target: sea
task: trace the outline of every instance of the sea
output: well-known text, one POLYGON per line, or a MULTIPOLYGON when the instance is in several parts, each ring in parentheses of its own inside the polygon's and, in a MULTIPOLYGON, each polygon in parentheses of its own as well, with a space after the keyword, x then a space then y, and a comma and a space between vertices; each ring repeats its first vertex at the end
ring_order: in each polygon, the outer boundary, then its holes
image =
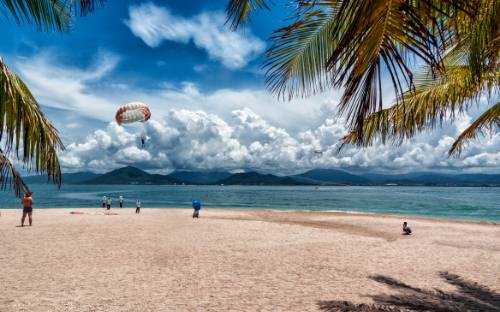
MULTIPOLYGON (((340 211, 358 213, 388 214, 464 220, 475 220, 500 222, 500 187, 464 187, 386 186, 227 186, 202 186, 180 185, 173 186, 159 185, 63 185, 60 190, 55 185, 39 184, 30 185, 34 193, 35 208, 100 208, 102 196, 111 196, 114 208, 118 207, 118 197, 123 195, 126 208, 135 207, 135 201, 140 200, 143 208, 154 208, 191 207, 192 199, 199 199, 202 203, 202 209, 219 208, 259 209, 271 209, 305 211, 340 211)), ((0 208, 20 209, 20 200, 8 191, 0 191, 0 208)))

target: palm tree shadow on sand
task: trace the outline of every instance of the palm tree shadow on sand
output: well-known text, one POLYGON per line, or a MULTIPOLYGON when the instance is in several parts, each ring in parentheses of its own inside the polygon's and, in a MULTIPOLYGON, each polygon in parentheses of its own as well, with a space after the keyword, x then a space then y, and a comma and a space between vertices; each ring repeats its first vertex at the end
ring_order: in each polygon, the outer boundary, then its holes
POLYGON ((349 311, 358 312, 388 312, 411 311, 427 311, 446 312, 469 311, 500 312, 500 294, 495 292, 484 286, 466 280, 457 275, 452 274, 445 272, 441 272, 440 275, 446 282, 456 287, 456 291, 446 292, 438 289, 428 290, 416 288, 389 277, 378 275, 370 278, 388 286, 398 291, 400 293, 388 295, 389 294, 383 294, 372 296, 374 304, 356 304, 346 301, 321 301, 318 303, 320 310, 331 312, 345 312, 349 311))

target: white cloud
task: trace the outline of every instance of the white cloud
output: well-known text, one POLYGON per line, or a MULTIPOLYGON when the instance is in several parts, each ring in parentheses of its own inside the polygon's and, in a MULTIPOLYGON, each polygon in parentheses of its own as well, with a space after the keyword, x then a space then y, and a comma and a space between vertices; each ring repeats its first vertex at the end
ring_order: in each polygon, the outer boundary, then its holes
POLYGON ((70 115, 64 111, 57 113, 75 117, 54 119, 66 121, 58 127, 62 134, 73 131, 78 140, 66 141, 67 151, 61 155, 61 161, 65 169, 102 171, 128 164, 154 169, 188 168, 193 169, 253 169, 288 172, 318 167, 326 168, 341 167, 345 168, 394 171, 461 169, 471 171, 500 172, 500 133, 495 134, 470 143, 460 158, 447 158, 447 151, 454 139, 467 122, 476 118, 484 107, 473 108, 455 124, 420 135, 398 147, 378 144, 365 149, 349 148, 340 155, 335 153, 339 144, 339 140, 346 132, 343 119, 335 118, 339 92, 330 92, 313 97, 287 102, 277 101, 264 89, 222 89, 206 92, 199 89, 194 83, 186 82, 179 85, 165 82, 157 91, 136 89, 133 85, 122 88, 93 89, 93 85, 105 79, 107 85, 112 85, 107 76, 116 66, 120 57, 102 50, 86 69, 64 66, 48 53, 43 53, 17 63, 16 67, 44 108, 51 107, 73 111, 70 115), (153 116, 146 129, 149 138, 146 149, 139 149, 141 128, 134 126, 120 127, 113 122, 115 110, 122 104, 134 100, 142 101, 150 105, 153 116), (323 156, 318 156, 313 150, 323 150, 323 156), (104 129, 90 130, 103 127, 103 120, 108 126, 104 129), (83 136, 92 131, 88 138, 83 136))
POLYGON ((149 90, 143 90, 127 84, 110 81, 108 76, 118 63, 120 57, 110 52, 100 51, 89 66, 83 69, 64 65, 57 58, 57 54, 45 51, 30 58, 23 59, 16 63, 16 68, 33 93, 42 105, 64 110, 69 110, 80 115, 106 122, 112 121, 117 108, 125 103, 139 101, 146 103, 151 107, 153 118, 161 119, 172 109, 179 109, 188 108, 192 110, 201 110, 218 115, 225 119, 232 118, 231 111, 248 107, 275 125, 294 131, 304 130, 311 125, 319 125, 327 114, 334 114, 332 108, 339 97, 339 92, 330 92, 306 99, 299 99, 288 102, 278 100, 264 89, 218 89, 213 91, 203 92, 193 82, 184 82, 179 85, 171 82, 160 83, 157 89, 149 90), (104 80, 109 88, 96 89, 94 85, 104 80))
POLYGON ((89 84, 100 80, 115 68, 119 61, 119 57, 112 53, 105 51, 98 52, 91 65, 87 68, 83 69, 73 67, 53 66, 58 62, 55 55, 46 51, 31 58, 17 62, 16 67, 23 79, 27 84, 37 100, 46 106, 66 110, 73 110, 83 115, 93 118, 100 119, 104 116, 114 113, 115 107, 112 103, 90 92, 89 84))
POLYGON ((496 172, 500 169, 500 134, 471 143, 472 147, 482 151, 459 158, 447 158, 447 151, 454 139, 444 134, 435 144, 428 142, 419 142, 415 139, 406 142, 399 148, 379 144, 364 149, 348 148, 341 154, 336 154, 340 138, 346 133, 342 120, 328 119, 316 129, 302 132, 295 136, 291 135, 287 130, 273 126, 249 108, 232 111, 233 117, 227 121, 218 116, 201 111, 182 110, 171 110, 163 120, 152 121, 146 124, 145 131, 147 138, 145 150, 139 148, 141 131, 133 129, 126 129, 113 123, 109 124, 105 131, 99 130, 90 135, 83 143, 69 145, 66 152, 61 156, 61 162, 65 167, 78 170, 87 169, 106 171, 120 166, 133 164, 152 169, 221 169, 234 170, 239 169, 269 171, 287 173, 296 172, 313 168, 348 168, 374 170, 399 171, 464 169, 469 170, 492 170, 496 172), (322 156, 318 156, 314 151, 319 149, 324 151, 322 156), (482 149, 491 145, 498 147, 482 149))
POLYGON ((229 69, 238 69, 243 67, 265 49, 265 43, 250 32, 232 31, 225 25, 225 15, 219 12, 215 13, 204 13, 190 18, 186 18, 173 15, 167 8, 161 7, 150 2, 129 7, 129 18, 126 23, 134 35, 140 38, 150 47, 157 47, 165 40, 186 44, 191 41, 199 48, 205 50, 211 59, 219 61, 229 69))

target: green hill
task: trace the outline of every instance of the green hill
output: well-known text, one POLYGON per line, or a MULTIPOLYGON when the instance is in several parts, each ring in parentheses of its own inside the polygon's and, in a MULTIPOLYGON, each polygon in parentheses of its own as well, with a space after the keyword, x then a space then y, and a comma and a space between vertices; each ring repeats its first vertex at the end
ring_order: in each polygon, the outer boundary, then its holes
POLYGON ((81 184, 126 184, 156 184, 161 185, 182 184, 182 181, 170 176, 157 174, 150 174, 146 172, 134 167, 128 166, 108 172, 93 179, 81 182, 81 184))

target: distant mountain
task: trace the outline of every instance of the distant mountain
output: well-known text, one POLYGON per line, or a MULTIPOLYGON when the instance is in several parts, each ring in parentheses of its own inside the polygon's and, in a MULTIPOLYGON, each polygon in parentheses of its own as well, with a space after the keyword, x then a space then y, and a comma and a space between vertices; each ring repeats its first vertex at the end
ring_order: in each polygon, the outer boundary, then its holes
POLYGON ((232 173, 221 171, 204 172, 188 171, 175 171, 168 175, 187 184, 213 184, 222 179, 229 177, 232 173))
MULTIPOLYGON (((500 174, 489 175, 485 174, 460 174, 456 175, 427 172, 418 172, 394 175, 372 174, 356 175, 341 170, 325 169, 314 169, 298 175, 282 177, 270 174, 263 174, 255 172, 232 174, 222 171, 207 172, 185 171, 175 171, 169 175, 151 174, 137 168, 129 166, 111 171, 104 174, 97 174, 90 172, 67 173, 62 176, 63 184, 156 184, 160 185, 183 184, 190 184, 211 185, 215 184, 238 185, 384 185, 391 184, 413 186, 500 186, 500 174)), ((46 176, 28 176, 23 179, 29 184, 43 184, 48 183, 46 176)))
POLYGON ((387 184, 410 185, 444 186, 479 186, 483 185, 488 186, 500 186, 500 175, 476 174, 463 174, 457 175, 426 172, 415 172, 413 173, 394 175, 370 174, 365 174, 364 177, 372 181, 372 184, 387 184))
MULTIPOLYGON (((97 178, 101 174, 97 174, 90 172, 78 172, 76 173, 64 173, 62 176, 62 182, 65 184, 77 184, 89 180, 97 178)), ((50 183, 46 175, 39 175, 35 176, 28 176, 24 177, 24 181, 29 184, 43 184, 50 183)))
POLYGON ((299 185, 310 184, 303 182, 297 181, 290 177, 281 177, 269 174, 262 174, 255 172, 250 172, 246 173, 240 173, 234 174, 224 179, 218 181, 217 184, 234 185, 299 185))
POLYGON ((309 184, 316 184, 339 185, 365 185, 370 183, 371 181, 367 178, 352 174, 344 171, 331 169, 314 169, 298 175, 297 175, 291 177, 297 181, 309 184))
POLYGON ((146 172, 134 167, 129 166, 118 169, 109 172, 87 181, 82 181, 81 184, 149 184, 156 184, 160 185, 165 184, 181 184, 182 182, 173 177, 165 175, 155 174, 150 174, 146 172))

